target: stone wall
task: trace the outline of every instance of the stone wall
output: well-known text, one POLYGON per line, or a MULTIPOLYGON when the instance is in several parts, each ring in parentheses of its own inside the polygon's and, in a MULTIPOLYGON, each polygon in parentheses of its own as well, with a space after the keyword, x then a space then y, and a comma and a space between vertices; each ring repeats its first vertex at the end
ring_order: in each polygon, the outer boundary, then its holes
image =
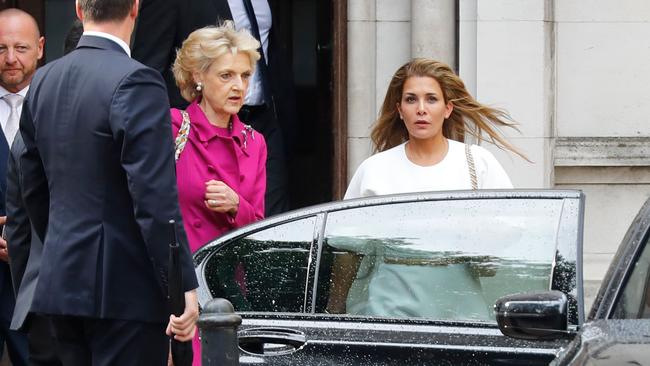
POLYGON ((649 62, 650 57, 650 2, 643 0, 612 1, 608 0, 412 0, 350 0, 349 5, 348 120, 349 130, 349 178, 363 159, 370 155, 369 127, 375 119, 389 80, 396 68, 411 57, 422 56, 437 58, 458 67, 459 73, 479 101, 508 110, 520 126, 520 132, 504 130, 510 140, 528 156, 533 163, 490 147, 509 173, 517 188, 574 188, 583 190, 587 196, 584 257, 586 279, 591 291, 598 285, 631 220, 650 193, 650 102, 649 62))

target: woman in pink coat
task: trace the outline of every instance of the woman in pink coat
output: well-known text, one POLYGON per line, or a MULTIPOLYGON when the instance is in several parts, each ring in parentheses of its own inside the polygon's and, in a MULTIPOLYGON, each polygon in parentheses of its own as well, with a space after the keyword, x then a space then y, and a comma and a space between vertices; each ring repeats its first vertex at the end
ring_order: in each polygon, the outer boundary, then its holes
MULTIPOLYGON (((173 134, 176 138, 176 168, 180 207, 190 247, 193 252, 209 241, 228 231, 263 218, 266 175, 266 145, 262 135, 240 121, 237 114, 243 104, 250 79, 259 56, 258 52, 259 42, 248 33, 235 30, 232 21, 218 27, 206 27, 195 31, 187 38, 178 52, 173 71, 182 96, 191 103, 185 110, 172 109, 173 134)), ((194 342, 195 357, 193 365, 200 365, 200 344, 196 336, 194 342)))

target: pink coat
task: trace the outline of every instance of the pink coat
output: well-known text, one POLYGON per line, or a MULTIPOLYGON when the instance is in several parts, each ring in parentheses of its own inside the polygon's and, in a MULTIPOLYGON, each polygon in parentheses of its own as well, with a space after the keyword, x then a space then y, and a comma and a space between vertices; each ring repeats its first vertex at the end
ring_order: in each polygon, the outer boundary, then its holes
MULTIPOLYGON (((176 165, 179 200, 183 221, 192 253, 209 241, 226 232, 264 218, 264 200, 266 185, 266 159, 267 155, 266 144, 263 136, 242 123, 235 114, 232 119, 232 131, 211 125, 195 100, 187 108, 191 126, 188 141, 180 155, 176 165), (239 195, 239 207, 235 218, 228 214, 216 213, 207 209, 205 205, 205 182, 213 179, 222 181, 239 195)), ((182 120, 180 109, 171 109, 173 136, 177 136, 182 120)))

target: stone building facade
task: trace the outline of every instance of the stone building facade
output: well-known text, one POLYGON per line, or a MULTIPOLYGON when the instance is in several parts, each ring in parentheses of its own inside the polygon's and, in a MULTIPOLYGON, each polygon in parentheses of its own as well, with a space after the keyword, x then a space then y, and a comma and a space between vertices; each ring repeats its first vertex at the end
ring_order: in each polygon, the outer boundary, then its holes
POLYGON ((586 192, 586 207, 584 251, 586 290, 589 297, 602 277, 631 220, 650 193, 650 102, 650 36, 650 2, 643 0, 482 0, 348 0, 348 178, 362 160, 371 154, 370 127, 376 117, 392 73, 411 57, 427 56, 444 61, 455 67, 477 99, 485 103, 506 109, 519 124, 520 132, 504 131, 513 144, 523 150, 533 163, 492 148, 518 188, 576 188, 586 192))

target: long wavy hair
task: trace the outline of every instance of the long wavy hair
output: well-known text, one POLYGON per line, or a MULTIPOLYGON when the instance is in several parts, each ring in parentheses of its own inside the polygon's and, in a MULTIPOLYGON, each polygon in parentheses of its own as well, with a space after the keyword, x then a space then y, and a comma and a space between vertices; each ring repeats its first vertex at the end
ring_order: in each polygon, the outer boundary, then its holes
POLYGON ((473 98, 467 90, 463 82, 447 64, 435 60, 423 58, 416 58, 400 67, 395 73, 389 85, 379 116, 374 125, 371 135, 375 151, 380 152, 396 146, 408 140, 409 134, 403 122, 399 117, 397 106, 402 98, 403 88, 407 79, 411 77, 432 77, 440 84, 445 103, 452 102, 453 110, 450 116, 443 123, 442 132, 445 137, 456 141, 463 142, 468 134, 473 136, 479 141, 488 141, 503 149, 510 150, 528 161, 528 158, 505 140, 497 128, 502 127, 511 127, 518 131, 516 124, 507 112, 481 104, 473 98))

